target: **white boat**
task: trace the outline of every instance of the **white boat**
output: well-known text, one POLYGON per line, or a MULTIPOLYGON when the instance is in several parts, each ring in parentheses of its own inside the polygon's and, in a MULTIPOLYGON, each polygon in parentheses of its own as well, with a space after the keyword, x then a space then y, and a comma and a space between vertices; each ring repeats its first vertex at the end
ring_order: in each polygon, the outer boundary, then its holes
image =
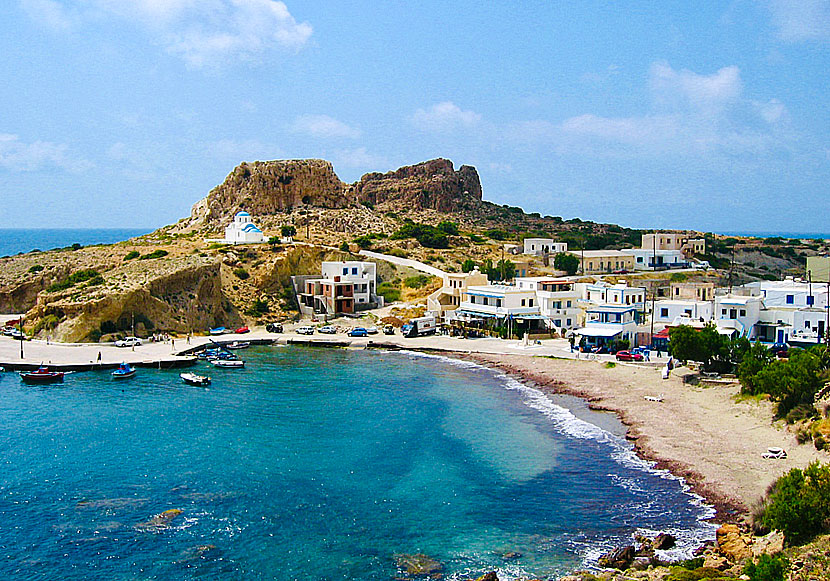
POLYGON ((246 341, 234 341, 224 346, 228 349, 235 350, 244 349, 250 347, 251 343, 246 341))
POLYGON ((241 360, 236 359, 215 359, 209 361, 214 367, 221 368, 244 368, 245 362, 241 360))
POLYGON ((185 372, 180 374, 180 378, 186 383, 190 385, 199 386, 204 386, 209 385, 211 381, 210 377, 198 375, 193 373, 185 372))

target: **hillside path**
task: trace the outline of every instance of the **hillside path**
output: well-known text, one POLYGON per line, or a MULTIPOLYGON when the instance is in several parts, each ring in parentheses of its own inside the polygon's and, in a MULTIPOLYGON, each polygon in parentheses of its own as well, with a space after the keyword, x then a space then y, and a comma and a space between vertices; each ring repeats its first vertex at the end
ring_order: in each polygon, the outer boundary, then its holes
POLYGON ((388 255, 361 249, 360 254, 367 257, 386 261, 401 266, 405 266, 431 275, 440 277, 446 281, 447 273, 437 268, 415 260, 388 255))

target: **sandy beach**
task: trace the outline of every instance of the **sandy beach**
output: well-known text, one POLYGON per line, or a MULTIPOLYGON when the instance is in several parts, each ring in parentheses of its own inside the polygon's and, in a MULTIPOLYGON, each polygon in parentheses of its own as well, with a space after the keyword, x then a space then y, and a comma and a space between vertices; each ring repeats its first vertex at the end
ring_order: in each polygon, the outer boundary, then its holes
POLYGON ((813 460, 828 461, 830 454, 817 451, 812 445, 799 445, 782 422, 773 422, 773 404, 766 401, 735 401, 741 387, 736 383, 701 386, 684 385, 682 376, 691 372, 685 368, 677 368, 669 379, 663 380, 659 368, 619 363, 614 368, 606 368, 603 362, 556 359, 507 354, 502 355, 479 354, 469 357, 474 361, 498 368, 518 378, 531 382, 545 392, 577 395, 589 401, 593 408, 616 412, 629 429, 628 435, 642 456, 655 461, 676 475, 684 477, 694 490, 716 506, 720 520, 736 520, 763 496, 768 486, 779 476, 794 467, 803 467, 813 460), (781 460, 765 459, 760 455, 770 446, 783 447, 788 453, 788 458, 781 460), (660 396, 662 401, 653 401, 645 397, 660 396))

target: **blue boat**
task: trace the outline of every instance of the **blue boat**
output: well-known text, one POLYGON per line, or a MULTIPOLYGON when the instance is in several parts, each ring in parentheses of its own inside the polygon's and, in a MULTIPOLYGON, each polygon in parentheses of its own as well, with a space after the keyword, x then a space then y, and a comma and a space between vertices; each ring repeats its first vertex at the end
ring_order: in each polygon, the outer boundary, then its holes
POLYGON ((211 334, 209 335, 221 335, 226 333, 227 329, 224 327, 215 327, 217 328, 210 329, 209 333, 211 334))
POLYGON ((115 379, 125 379, 130 378, 135 376, 137 372, 135 368, 130 365, 126 363, 121 363, 117 369, 113 371, 111 375, 115 379))

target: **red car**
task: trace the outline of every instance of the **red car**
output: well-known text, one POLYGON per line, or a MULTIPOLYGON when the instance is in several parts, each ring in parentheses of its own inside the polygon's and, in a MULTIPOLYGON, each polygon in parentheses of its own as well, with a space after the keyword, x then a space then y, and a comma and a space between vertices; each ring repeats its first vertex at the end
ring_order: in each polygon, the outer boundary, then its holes
POLYGON ((248 333, 251 331, 250 330, 247 326, 243 326, 243 327, 236 329, 235 332, 237 334, 241 334, 248 333))
POLYGON ((633 353, 629 351, 625 350, 623 351, 618 351, 616 354, 616 359, 619 361, 643 361, 644 358, 642 354, 638 353, 633 353))

